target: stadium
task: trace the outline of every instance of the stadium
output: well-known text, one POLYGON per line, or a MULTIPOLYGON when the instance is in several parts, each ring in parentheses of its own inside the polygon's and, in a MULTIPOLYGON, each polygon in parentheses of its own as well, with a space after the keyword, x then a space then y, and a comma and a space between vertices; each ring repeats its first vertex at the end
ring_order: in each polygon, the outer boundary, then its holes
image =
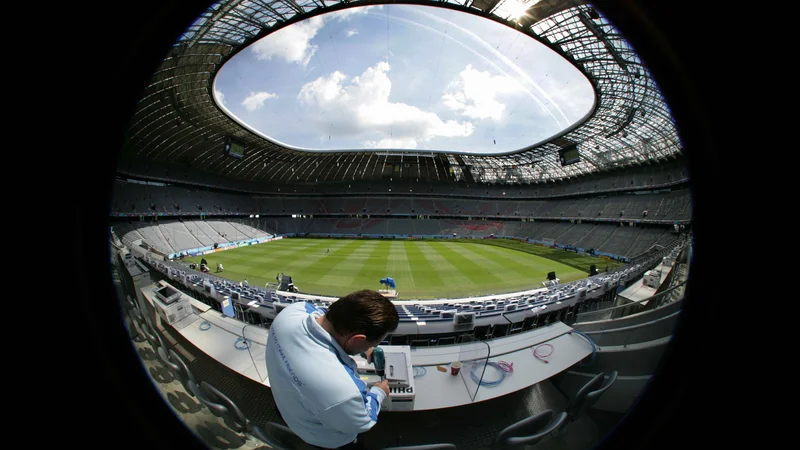
MULTIPOLYGON (((336 148, 316 151, 272 137, 230 111, 215 83, 226 67, 258 41, 319 18, 371 6, 373 16, 388 15, 395 2, 219 2, 201 8, 168 46, 137 97, 124 131, 109 204, 107 233, 115 291, 131 353, 153 404, 133 402, 137 412, 169 421, 172 442, 210 448, 302 448, 274 407, 263 355, 271 321, 287 306, 300 301, 324 309, 341 296, 359 289, 376 289, 393 300, 402 324, 383 344, 392 356, 405 355, 410 377, 393 389, 391 405, 364 437, 366 448, 441 445, 433 448, 518 448, 508 440, 516 423, 537 423, 515 434, 529 448, 589 449, 601 444, 648 395, 683 314, 694 256, 695 199, 688 155, 675 116, 652 72, 601 7, 578 1, 402 2, 417 7, 434 7, 487 20, 531 39, 565 60, 589 82, 593 96, 589 110, 566 127, 531 144, 495 153, 414 147, 336 148), (443 394, 436 369, 458 360, 472 363, 464 396, 443 394), (528 370, 537 360, 551 367, 528 370)), ((495 144, 506 136, 483 134, 495 144)))

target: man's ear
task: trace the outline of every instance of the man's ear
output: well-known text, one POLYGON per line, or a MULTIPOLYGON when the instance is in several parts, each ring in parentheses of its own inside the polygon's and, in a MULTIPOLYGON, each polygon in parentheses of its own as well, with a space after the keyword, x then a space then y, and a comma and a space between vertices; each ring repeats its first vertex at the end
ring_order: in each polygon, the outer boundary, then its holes
POLYGON ((352 334, 348 339, 349 342, 356 343, 361 343, 361 341, 366 341, 367 337, 363 334, 352 334))

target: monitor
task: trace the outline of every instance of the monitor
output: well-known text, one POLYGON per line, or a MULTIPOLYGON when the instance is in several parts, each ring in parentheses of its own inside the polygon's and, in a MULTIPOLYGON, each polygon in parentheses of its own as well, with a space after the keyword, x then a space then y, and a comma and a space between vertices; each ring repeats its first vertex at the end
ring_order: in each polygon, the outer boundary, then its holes
POLYGON ((469 326, 474 325, 475 316, 475 312, 460 312, 455 314, 453 318, 453 322, 455 326, 469 326))
POLYGON ((170 304, 178 300, 181 296, 181 292, 177 290, 170 286, 164 286, 155 290, 156 297, 164 304, 170 304))
POLYGON ((577 144, 572 144, 559 150, 559 159, 561 166, 564 166, 576 163, 580 161, 580 154, 577 147, 577 144))
POLYGON ((237 159, 241 159, 245 156, 246 150, 245 144, 229 135, 225 140, 224 144, 223 153, 237 159))
POLYGON ((511 311, 516 310, 518 305, 516 304, 508 304, 510 305, 506 305, 504 309, 506 311, 511 311))
POLYGON ((446 311, 440 311, 439 314, 440 318, 453 318, 457 312, 456 310, 448 310, 446 311))
POLYGON ((208 284, 204 284, 204 290, 207 294, 211 294, 212 290, 212 285, 208 284))
POLYGON ((240 293, 235 291, 232 291, 231 294, 231 298, 234 300, 240 300, 240 293))

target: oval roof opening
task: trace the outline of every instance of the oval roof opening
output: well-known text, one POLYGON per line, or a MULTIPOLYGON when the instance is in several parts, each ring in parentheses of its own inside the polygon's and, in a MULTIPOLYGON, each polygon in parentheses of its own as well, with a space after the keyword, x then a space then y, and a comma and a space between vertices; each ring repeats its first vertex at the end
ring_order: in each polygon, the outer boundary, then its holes
POLYGON ((214 79, 214 96, 218 105, 233 119, 267 139, 295 149, 321 152, 379 150, 441 152, 489 155, 513 153, 547 140, 587 118, 595 106, 595 93, 589 81, 577 68, 541 43, 509 27, 481 17, 443 8, 403 5, 384 5, 352 8, 316 16, 281 29, 257 41, 227 61, 214 79))

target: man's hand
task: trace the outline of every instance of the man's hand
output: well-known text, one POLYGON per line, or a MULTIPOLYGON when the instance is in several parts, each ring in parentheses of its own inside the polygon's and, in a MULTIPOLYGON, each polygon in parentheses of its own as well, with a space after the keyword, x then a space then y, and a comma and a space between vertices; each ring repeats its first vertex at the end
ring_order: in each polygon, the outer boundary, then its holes
POLYGON ((365 351, 364 353, 366 357, 366 360, 368 364, 372 363, 372 356, 374 347, 372 347, 365 351))
POLYGON ((385 392, 388 397, 389 393, 389 382, 386 378, 378 383, 374 384, 374 386, 376 386, 380 388, 385 392))

